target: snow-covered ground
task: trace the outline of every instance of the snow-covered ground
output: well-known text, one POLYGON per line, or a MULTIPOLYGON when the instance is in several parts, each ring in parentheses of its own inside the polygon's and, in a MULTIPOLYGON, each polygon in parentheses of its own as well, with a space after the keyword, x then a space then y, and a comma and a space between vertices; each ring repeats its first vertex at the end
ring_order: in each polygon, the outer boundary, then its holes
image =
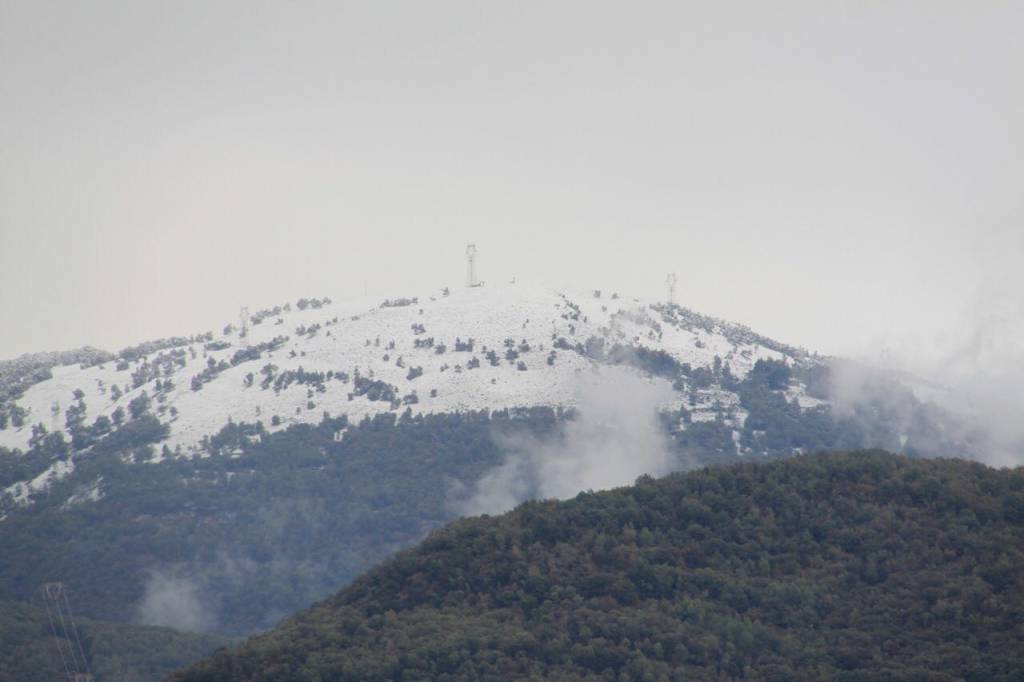
MULTIPOLYGON (((609 347, 615 343, 664 351, 695 368, 713 366, 717 355, 741 379, 760 358, 784 359, 791 364, 809 359, 805 352, 763 340, 742 327, 700 316, 655 302, 588 291, 569 292, 521 284, 506 285, 406 293, 416 303, 381 308, 383 299, 358 299, 299 310, 293 301, 291 308, 251 326, 244 340, 235 330, 214 335, 213 342, 228 345, 219 351, 200 341, 180 348, 177 366, 166 350, 149 354, 118 371, 116 362, 85 368, 74 366, 55 367, 52 378, 30 387, 16 403, 30 413, 24 427, 0 430, 0 447, 27 449, 33 424, 41 423, 50 431, 64 428, 65 410, 75 402, 74 391, 83 391, 87 425, 102 415, 110 416, 145 391, 153 400, 153 412, 170 425, 169 447, 184 454, 198 452, 201 440, 218 432, 228 420, 262 423, 271 431, 298 422, 319 422, 324 412, 356 419, 395 408, 390 403, 352 395, 356 375, 393 385, 400 400, 415 393, 414 412, 444 412, 541 405, 573 406, 578 374, 593 369, 594 361, 574 351, 554 347, 560 337, 573 346, 597 336, 609 347), (314 385, 295 382, 279 391, 260 382, 301 368, 305 372, 333 373, 322 392, 314 385), (260 357, 230 365, 237 351, 287 336, 278 349, 262 352, 260 357), (134 388, 131 375, 146 363, 155 364, 162 353, 166 370, 134 388), (195 391, 191 381, 212 363, 229 365, 195 391), (456 340, 473 341, 473 351, 456 352, 456 340), (516 361, 505 360, 508 343, 520 353, 516 361), (493 367, 485 355, 493 349, 499 362, 493 367), (410 368, 422 368, 422 375, 410 378, 410 368), (174 386, 156 389, 168 378, 174 386), (123 393, 115 399, 114 385, 123 393)), ((704 419, 711 402, 695 413, 694 419, 704 419)), ((801 405, 814 404, 796 388, 801 405)), ((734 408, 727 396, 715 396, 734 408)))
POLYGON ((0 491, 0 497, 10 494, 16 504, 23 504, 28 502, 32 494, 47 489, 49 486, 72 473, 75 467, 73 460, 69 459, 55 461, 52 465, 29 481, 18 482, 0 491))

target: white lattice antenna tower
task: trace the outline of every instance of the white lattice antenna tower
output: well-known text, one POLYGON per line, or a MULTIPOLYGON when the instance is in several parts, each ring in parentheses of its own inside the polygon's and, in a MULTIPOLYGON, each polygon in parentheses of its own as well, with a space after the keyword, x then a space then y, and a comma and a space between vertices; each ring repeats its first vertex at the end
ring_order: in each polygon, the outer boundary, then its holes
POLYGON ((675 304, 675 292, 677 281, 677 277, 675 273, 669 273, 667 276, 666 281, 668 292, 668 302, 671 306, 675 304))
POLYGON ((476 245, 471 243, 467 245, 465 253, 466 253, 467 266, 466 287, 477 287, 475 264, 477 249, 476 245))
POLYGON ((241 306, 239 316, 239 338, 243 339, 248 337, 250 316, 249 311, 247 306, 241 306))

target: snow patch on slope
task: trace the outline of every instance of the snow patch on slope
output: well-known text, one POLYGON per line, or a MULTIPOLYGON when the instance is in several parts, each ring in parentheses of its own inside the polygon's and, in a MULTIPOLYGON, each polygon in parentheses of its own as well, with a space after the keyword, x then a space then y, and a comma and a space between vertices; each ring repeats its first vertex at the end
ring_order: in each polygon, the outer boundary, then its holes
POLYGON ((74 462, 69 459, 56 461, 52 465, 32 479, 26 482, 19 482, 7 487, 0 493, 0 497, 9 494, 17 505, 29 504, 33 494, 46 490, 56 482, 71 474, 75 467, 74 462))

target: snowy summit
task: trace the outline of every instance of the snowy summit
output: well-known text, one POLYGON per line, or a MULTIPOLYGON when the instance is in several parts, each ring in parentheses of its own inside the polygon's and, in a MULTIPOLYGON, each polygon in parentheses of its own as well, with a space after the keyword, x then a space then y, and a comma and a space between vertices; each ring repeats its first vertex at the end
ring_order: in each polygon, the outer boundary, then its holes
MULTIPOLYGON (((13 404, 22 412, 21 425, 0 430, 0 447, 27 448, 37 423, 52 431, 64 429, 66 407, 84 404, 86 421, 115 417, 143 394, 153 403, 153 413, 171 429, 167 447, 180 455, 201 454, 203 439, 218 432, 228 422, 261 422, 272 431, 297 422, 318 422, 325 412, 357 419, 383 411, 411 409, 415 413, 574 405, 578 375, 612 363, 630 365, 627 355, 638 350, 660 351, 693 368, 725 363, 740 380, 759 359, 777 359, 792 364, 812 361, 807 352, 762 338, 744 327, 709 318, 677 306, 599 291, 574 292, 516 284, 444 290, 398 297, 335 302, 328 299, 305 299, 252 313, 245 322, 226 325, 220 333, 144 344, 102 364, 54 366, 51 377, 29 387, 13 404)), ((694 420, 700 420, 701 406, 735 402, 735 397, 710 388, 695 405, 694 420)), ((802 404, 816 404, 796 387, 802 404)))

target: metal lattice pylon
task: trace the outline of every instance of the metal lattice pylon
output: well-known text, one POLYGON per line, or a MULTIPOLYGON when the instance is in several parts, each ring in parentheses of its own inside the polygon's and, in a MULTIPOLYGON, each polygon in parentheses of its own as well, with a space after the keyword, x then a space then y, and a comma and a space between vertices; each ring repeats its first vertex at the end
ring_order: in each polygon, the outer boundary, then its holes
POLYGON ((243 305, 240 309, 239 318, 240 322, 239 329, 239 338, 244 339, 248 338, 250 316, 248 307, 243 305))
POLYGON ((68 682, 92 682, 93 678, 72 613, 65 584, 61 582, 51 582, 43 585, 42 594, 50 628, 68 682))
POLYGON ((475 263, 477 251, 476 245, 471 243, 467 245, 465 253, 467 261, 467 265, 466 286, 471 288, 477 286, 475 263))

